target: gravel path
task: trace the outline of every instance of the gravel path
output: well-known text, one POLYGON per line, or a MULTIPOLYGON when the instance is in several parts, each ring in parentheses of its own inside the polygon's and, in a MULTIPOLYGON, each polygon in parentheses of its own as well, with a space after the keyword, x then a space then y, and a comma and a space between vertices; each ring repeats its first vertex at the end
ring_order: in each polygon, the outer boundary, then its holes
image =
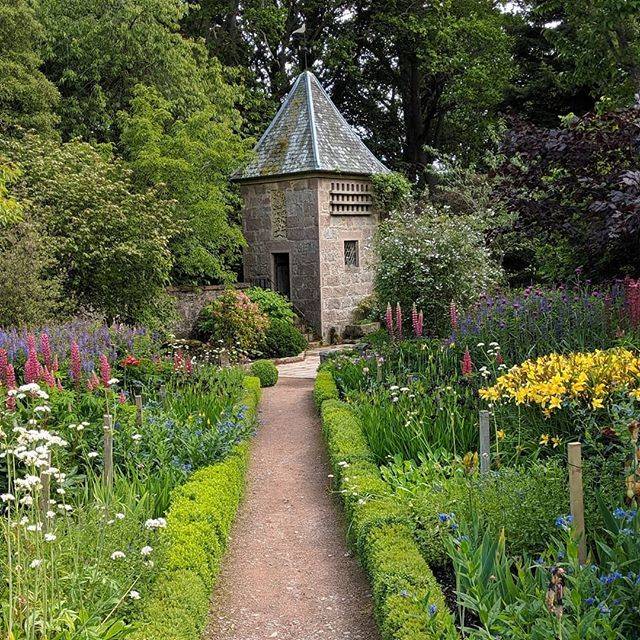
POLYGON ((379 639, 372 613, 372 603, 365 574, 347 548, 344 527, 337 502, 331 494, 322 436, 312 399, 313 379, 282 378, 277 386, 263 391, 261 414, 263 423, 253 445, 246 497, 237 519, 223 568, 212 600, 209 624, 203 636, 204 640, 265 640, 271 638, 282 640, 374 640, 379 639))

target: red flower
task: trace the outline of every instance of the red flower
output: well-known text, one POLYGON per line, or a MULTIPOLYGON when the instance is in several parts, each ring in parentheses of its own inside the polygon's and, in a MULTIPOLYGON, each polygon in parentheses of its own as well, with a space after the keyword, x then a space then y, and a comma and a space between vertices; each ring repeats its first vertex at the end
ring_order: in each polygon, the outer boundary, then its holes
POLYGON ((123 390, 121 390, 118 397, 118 400, 120 404, 125 404, 127 399, 126 400, 126 396, 123 390))
POLYGON ((42 372, 42 380, 51 388, 56 388, 56 382, 52 372, 45 366, 42 372))
POLYGON ((9 363, 8 360, 8 352, 4 349, 0 349, 0 384, 6 383, 7 379, 7 368, 9 363))
POLYGON ((473 365, 469 350, 466 347, 461 364, 461 369, 463 376, 467 376, 471 374, 473 369, 473 365))
POLYGON ((140 360, 131 354, 127 354, 125 358, 121 360, 120 364, 122 367, 137 366, 140 364, 140 360))
POLYGON ((399 301, 396 306, 396 336, 399 340, 402 339, 403 330, 402 328, 403 320, 402 315, 402 311, 399 301))
POLYGON ((392 308, 389 302, 386 309, 385 320, 386 326, 390 337, 393 338, 394 333, 393 320, 393 315, 392 308))

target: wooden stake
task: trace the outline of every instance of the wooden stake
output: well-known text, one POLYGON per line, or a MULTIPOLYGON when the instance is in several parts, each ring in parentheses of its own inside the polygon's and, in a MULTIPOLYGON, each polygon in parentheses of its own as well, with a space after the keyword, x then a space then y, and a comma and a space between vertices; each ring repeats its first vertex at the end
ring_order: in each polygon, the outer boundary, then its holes
POLYGON ((136 395, 134 396, 136 408, 136 423, 138 427, 142 426, 143 419, 142 412, 142 395, 136 395))
POLYGON ((568 443, 569 488, 570 496, 570 510, 573 517, 573 529, 579 545, 578 550, 579 563, 586 564, 587 553, 585 531, 583 489, 581 449, 581 443, 577 442, 568 443))
POLYGON ((104 416, 104 459, 103 480, 106 487, 111 488, 113 483, 113 434, 112 417, 106 413, 104 416))
POLYGON ((479 413, 480 441, 480 472, 484 474, 490 471, 490 412, 482 409, 479 413))

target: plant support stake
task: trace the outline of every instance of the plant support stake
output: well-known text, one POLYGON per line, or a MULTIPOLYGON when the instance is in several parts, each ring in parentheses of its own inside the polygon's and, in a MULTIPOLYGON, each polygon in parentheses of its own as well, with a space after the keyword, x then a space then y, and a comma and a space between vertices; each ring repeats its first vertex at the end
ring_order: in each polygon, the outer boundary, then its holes
POLYGON ((136 417, 136 423, 138 427, 142 426, 142 395, 135 395, 136 417))
POLYGON ((480 472, 484 474, 490 471, 490 412, 482 409, 479 413, 480 437, 480 472))
POLYGON ((113 483, 113 439, 112 416, 105 413, 104 418, 104 457, 103 480, 106 487, 111 488, 113 483))
POLYGON ((585 564, 587 554, 585 532, 583 491, 581 448, 581 443, 577 442, 568 443, 569 488, 570 496, 570 509, 573 520, 573 528, 575 536, 578 541, 578 555, 580 564, 585 564))

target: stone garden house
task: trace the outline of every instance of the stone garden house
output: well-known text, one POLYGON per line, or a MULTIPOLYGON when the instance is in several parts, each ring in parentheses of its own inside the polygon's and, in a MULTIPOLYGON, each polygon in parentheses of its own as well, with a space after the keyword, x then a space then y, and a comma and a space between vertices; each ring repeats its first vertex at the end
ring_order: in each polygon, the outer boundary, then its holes
POLYGON ((308 325, 327 342, 333 334, 341 334, 345 326, 351 322, 354 310, 361 300, 372 293, 374 271, 372 242, 378 218, 372 204, 370 175, 389 171, 369 150, 345 120, 313 74, 306 70, 297 79, 277 114, 257 144, 253 161, 235 179, 240 185, 244 204, 243 219, 244 233, 248 244, 244 256, 244 276, 246 281, 274 289, 289 297, 308 325))

